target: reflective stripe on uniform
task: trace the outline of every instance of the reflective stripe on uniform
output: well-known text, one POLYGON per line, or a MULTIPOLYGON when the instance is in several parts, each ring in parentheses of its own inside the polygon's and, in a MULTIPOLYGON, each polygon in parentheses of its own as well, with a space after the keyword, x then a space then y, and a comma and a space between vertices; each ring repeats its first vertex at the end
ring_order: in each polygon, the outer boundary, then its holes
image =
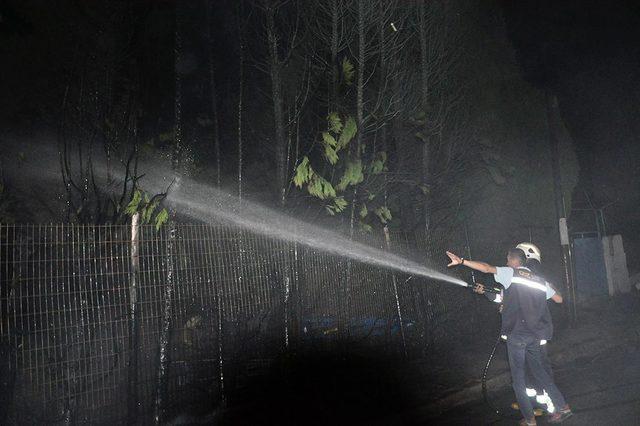
POLYGON ((534 289, 542 291, 546 293, 546 287, 545 285, 535 281, 520 277, 513 277, 511 281, 512 283, 521 284, 534 289))

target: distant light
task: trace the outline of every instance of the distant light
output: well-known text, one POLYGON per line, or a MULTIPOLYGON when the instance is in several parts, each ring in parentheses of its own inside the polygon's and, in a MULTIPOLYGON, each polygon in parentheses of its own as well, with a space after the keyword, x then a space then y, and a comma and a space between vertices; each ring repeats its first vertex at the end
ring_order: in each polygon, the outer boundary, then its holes
POLYGON ((392 21, 391 24, 390 23, 392 29, 393 29, 394 32, 397 32, 398 31, 394 23, 392 21))

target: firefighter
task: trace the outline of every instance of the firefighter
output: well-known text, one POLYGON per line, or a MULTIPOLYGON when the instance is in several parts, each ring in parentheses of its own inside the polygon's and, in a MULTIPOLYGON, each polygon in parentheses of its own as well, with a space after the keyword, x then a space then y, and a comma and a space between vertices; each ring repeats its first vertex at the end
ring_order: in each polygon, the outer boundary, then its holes
POLYGON ((494 278, 504 289, 501 335, 506 341, 514 391, 523 417, 521 425, 536 425, 533 407, 526 393, 525 376, 525 365, 528 364, 534 377, 547 391, 552 402, 557 409, 547 420, 551 423, 560 423, 573 414, 561 393, 543 366, 541 346, 542 341, 550 340, 553 333, 553 327, 546 301, 555 295, 559 297, 546 281, 526 267, 526 256, 524 251, 514 247, 507 253, 507 267, 495 267, 484 262, 467 260, 447 251, 447 254, 451 261, 449 267, 462 265, 481 272, 494 274, 494 278))
MULTIPOLYGON (((553 413, 555 408, 546 391, 536 381, 527 367, 526 384, 526 394, 531 398, 535 398, 535 402, 542 408, 535 408, 534 413, 536 417, 544 415, 543 409, 549 413, 553 413)), ((535 244, 528 242, 522 242, 515 247, 524 251, 526 258, 526 267, 536 274, 541 276, 541 251, 535 244)), ((502 304, 503 294, 498 294, 487 292, 482 284, 478 284, 474 287, 474 291, 479 294, 483 294, 490 300, 500 304, 500 313, 502 309, 502 304)), ((551 366, 547 353, 547 341, 542 341, 541 345, 542 363, 545 370, 549 376, 553 378, 551 366)), ((563 302, 562 297, 557 292, 550 299, 559 304, 563 302)), ((511 405, 515 410, 519 410, 519 404, 515 402, 511 405)))
MULTIPOLYGON (((535 275, 542 276, 541 265, 542 254, 540 250, 535 244, 528 242, 523 242, 515 246, 524 252, 526 257, 526 267, 530 269, 535 275)), ((538 383, 534 379, 529 371, 527 375, 528 382, 526 390, 528 396, 535 397, 536 402, 542 406, 545 406, 547 412, 552 413, 556 410, 552 402, 544 388, 538 383)), ((550 377, 553 378, 553 374, 547 352, 547 343, 545 340, 541 345, 542 363, 545 370, 550 377)), ((562 297, 556 292, 552 300, 557 303, 563 303, 562 297)), ((514 409, 518 409, 517 403, 513 403, 514 409)))

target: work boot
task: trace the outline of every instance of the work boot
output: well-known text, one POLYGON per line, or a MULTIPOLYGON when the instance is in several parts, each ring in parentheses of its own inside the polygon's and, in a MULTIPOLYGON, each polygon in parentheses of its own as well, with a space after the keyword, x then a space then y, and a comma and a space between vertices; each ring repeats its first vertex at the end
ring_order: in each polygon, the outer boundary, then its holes
POLYGON ((537 426, 537 423, 535 417, 533 419, 529 420, 523 418, 519 423, 519 426, 537 426))
MULTIPOLYGON (((534 408, 534 416, 536 417, 540 417, 544 415, 544 410, 540 408, 534 408)), ((517 411, 519 410, 519 405, 516 401, 511 404, 511 408, 517 411)))
POLYGON ((547 419, 548 423, 555 424, 563 422, 563 421, 572 416, 572 412, 569 406, 570 405, 565 405, 564 407, 558 410, 554 413, 548 416, 547 419))

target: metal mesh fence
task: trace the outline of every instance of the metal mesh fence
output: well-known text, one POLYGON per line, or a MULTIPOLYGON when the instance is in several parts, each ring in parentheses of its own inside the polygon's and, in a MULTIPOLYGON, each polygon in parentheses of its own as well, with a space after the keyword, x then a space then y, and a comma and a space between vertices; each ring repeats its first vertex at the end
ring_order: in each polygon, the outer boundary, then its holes
MULTIPOLYGON (((398 359, 424 356, 433 346, 445 344, 448 338, 475 332, 467 325, 484 322, 474 297, 459 287, 432 282, 346 259, 293 243, 274 240, 229 227, 194 224, 171 225, 159 230, 145 224, 132 234, 132 226, 62 225, 0 225, 0 303, 4 388, 12 390, 11 409, 15 421, 27 424, 63 421, 73 423, 152 422, 154 407, 161 405, 163 417, 196 403, 239 399, 255 378, 267 374, 274 360, 286 352, 339 350, 385 353, 398 359)), ((418 236, 392 233, 388 243, 395 252, 411 252, 422 259, 441 255, 446 243, 465 240, 454 232, 439 241, 427 244, 418 236)), ((369 238, 367 243, 385 249, 385 240, 369 238)))

